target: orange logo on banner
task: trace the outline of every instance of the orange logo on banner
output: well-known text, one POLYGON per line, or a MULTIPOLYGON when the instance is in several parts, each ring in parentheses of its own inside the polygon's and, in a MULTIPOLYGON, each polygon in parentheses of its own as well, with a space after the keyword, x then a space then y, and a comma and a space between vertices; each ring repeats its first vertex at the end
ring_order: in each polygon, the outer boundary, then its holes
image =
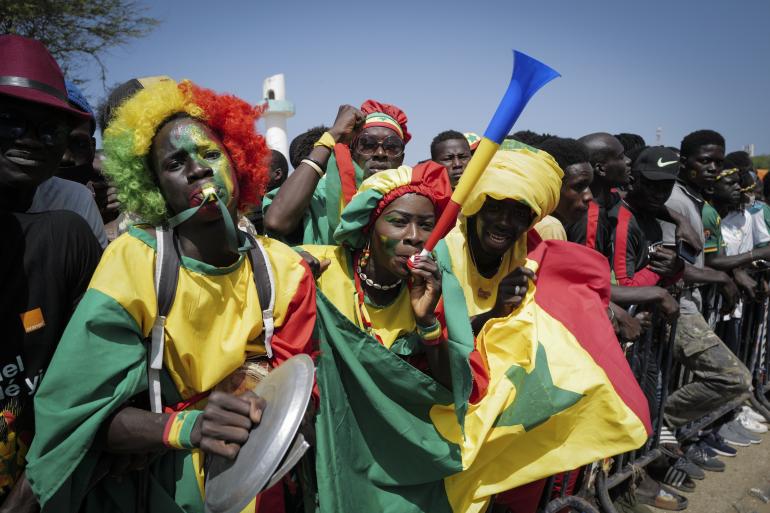
POLYGON ((20 314, 21 320, 24 327, 26 333, 30 333, 41 328, 45 326, 45 322, 42 311, 39 307, 34 309, 20 314))

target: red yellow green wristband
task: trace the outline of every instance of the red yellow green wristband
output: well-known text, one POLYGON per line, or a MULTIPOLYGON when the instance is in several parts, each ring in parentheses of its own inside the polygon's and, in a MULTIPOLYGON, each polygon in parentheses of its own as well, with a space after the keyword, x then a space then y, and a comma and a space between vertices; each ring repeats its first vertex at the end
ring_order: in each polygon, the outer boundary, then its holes
POLYGON ((441 340, 442 332, 442 328, 439 322, 437 321, 432 325, 427 327, 423 327, 418 324, 416 327, 418 334, 422 340, 423 344, 430 346, 439 344, 441 340))
POLYGON ((174 449, 194 449, 191 439, 191 432, 198 418, 203 412, 200 410, 182 410, 184 411, 174 412, 169 418, 165 426, 163 436, 163 442, 165 446, 174 449))

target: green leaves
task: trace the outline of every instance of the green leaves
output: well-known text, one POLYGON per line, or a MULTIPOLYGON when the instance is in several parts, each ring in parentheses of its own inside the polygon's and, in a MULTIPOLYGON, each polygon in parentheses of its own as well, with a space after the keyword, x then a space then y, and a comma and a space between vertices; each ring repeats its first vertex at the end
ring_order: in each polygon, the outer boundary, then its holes
POLYGON ((67 77, 77 83, 83 82, 77 77, 83 66, 82 55, 90 56, 100 66, 102 84, 106 81, 105 68, 100 58, 107 49, 127 44, 132 39, 145 36, 159 24, 159 20, 143 15, 146 9, 137 2, 129 0, 0 0, 0 33, 5 34, 11 33, 37 39, 44 43, 61 67, 67 77))

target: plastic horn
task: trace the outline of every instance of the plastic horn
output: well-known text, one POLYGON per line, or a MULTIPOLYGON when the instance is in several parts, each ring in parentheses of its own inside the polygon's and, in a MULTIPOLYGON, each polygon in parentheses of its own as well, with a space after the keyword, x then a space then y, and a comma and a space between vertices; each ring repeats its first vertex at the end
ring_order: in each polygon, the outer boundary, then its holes
POLYGON ((420 256, 429 254, 440 240, 455 226, 457 217, 463 204, 493 157, 505 137, 510 131, 529 100, 539 89, 555 78, 561 76, 557 71, 537 60, 523 53, 514 50, 514 66, 511 81, 473 156, 464 171, 447 207, 438 221, 420 256))

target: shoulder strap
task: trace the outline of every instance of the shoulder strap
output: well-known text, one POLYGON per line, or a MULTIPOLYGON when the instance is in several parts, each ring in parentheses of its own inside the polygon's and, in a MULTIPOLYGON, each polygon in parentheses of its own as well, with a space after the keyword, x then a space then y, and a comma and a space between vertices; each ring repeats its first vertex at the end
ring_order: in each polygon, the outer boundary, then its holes
POLYGON ((180 261, 173 240, 173 231, 159 225, 156 229, 156 252, 154 280, 158 309, 156 318, 151 333, 150 359, 148 372, 151 412, 162 413, 160 373, 163 363, 163 359, 165 336, 165 325, 166 319, 174 300, 178 278, 180 261))
POLYGON ((275 298, 274 275, 266 252, 264 247, 260 241, 249 234, 246 235, 252 246, 249 250, 248 256, 251 263, 254 281, 262 311, 264 331, 264 344, 268 358, 272 358, 273 354, 271 345, 274 329, 273 311, 275 304, 275 298))

